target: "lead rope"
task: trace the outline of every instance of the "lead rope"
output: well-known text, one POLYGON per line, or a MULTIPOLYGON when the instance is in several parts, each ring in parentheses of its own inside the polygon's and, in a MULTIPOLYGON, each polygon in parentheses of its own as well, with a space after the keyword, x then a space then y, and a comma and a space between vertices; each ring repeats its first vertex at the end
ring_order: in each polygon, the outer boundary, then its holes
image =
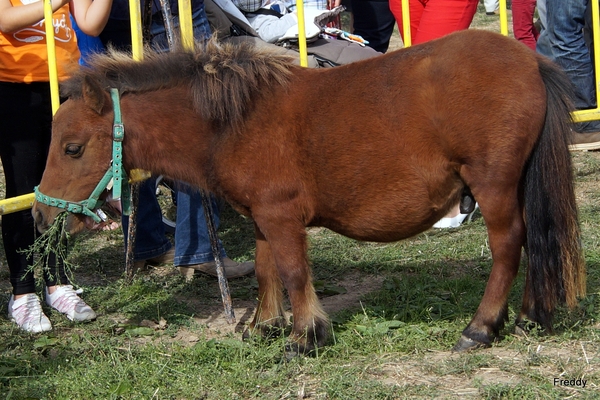
POLYGON ((121 199, 122 208, 125 214, 129 216, 130 225, 129 223, 125 268, 126 278, 131 281, 134 273, 134 259, 135 237, 136 228, 135 223, 137 204, 138 183, 134 183, 132 189, 128 183, 128 178, 122 166, 122 146, 124 138, 124 127, 122 120, 120 106, 120 99, 118 89, 111 87, 110 92, 113 103, 114 118, 113 129, 113 159, 112 163, 113 179, 113 199, 121 199), (123 184, 127 185, 123 191, 121 189, 123 184))

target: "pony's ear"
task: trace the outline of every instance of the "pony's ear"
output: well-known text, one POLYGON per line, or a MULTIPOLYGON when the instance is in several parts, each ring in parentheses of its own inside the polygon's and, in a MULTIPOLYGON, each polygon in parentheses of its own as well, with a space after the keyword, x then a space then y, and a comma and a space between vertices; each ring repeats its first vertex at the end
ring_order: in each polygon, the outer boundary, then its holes
POLYGON ((99 114, 101 114, 104 107, 107 102, 108 95, 100 86, 97 82, 88 76, 85 76, 83 82, 83 89, 82 91, 85 104, 99 114))

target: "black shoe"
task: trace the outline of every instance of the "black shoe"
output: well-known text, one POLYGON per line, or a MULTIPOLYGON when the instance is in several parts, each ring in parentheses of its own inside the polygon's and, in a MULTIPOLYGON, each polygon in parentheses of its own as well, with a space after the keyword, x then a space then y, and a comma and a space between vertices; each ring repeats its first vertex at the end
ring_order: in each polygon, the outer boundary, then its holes
POLYGON ((470 214, 475 208, 476 202, 473 196, 468 189, 463 193, 463 195, 460 201, 460 213, 463 214, 470 214))

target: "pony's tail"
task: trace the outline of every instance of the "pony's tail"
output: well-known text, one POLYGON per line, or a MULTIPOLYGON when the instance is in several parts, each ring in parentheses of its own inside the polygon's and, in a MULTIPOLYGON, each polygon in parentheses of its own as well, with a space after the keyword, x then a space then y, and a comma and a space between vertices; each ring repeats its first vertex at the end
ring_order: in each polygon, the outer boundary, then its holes
POLYGON ((574 191, 574 183, 569 145, 571 135, 572 87, 568 78, 557 66, 538 55, 539 70, 545 84, 547 95, 547 107, 544 128, 530 157, 525 175, 525 217, 527 229, 527 242, 526 247, 529 263, 525 298, 529 300, 529 311, 528 316, 551 331, 553 311, 558 304, 565 304, 571 308, 576 306, 578 298, 585 295, 586 287, 585 267, 581 247, 577 208, 574 191))

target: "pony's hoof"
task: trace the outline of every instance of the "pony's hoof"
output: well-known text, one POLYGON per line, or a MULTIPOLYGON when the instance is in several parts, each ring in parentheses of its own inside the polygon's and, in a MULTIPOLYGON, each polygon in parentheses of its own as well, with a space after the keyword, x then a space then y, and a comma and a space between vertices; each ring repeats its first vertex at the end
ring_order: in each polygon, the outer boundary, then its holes
POLYGON ((492 346, 488 343, 479 342, 465 336, 466 335, 461 335, 461 337, 454 347, 452 349, 453 352, 461 352, 473 350, 483 348, 487 348, 492 346))
POLYGON ((539 333, 543 333, 544 329, 541 325, 531 320, 524 319, 519 321, 516 321, 515 328, 514 332, 516 336, 527 337, 531 332, 536 331, 539 333))
POLYGON ((286 359, 290 360, 296 357, 301 356, 311 356, 316 354, 316 347, 313 345, 303 344, 296 342, 289 341, 285 346, 285 355, 286 359))
POLYGON ((261 338, 267 340, 276 339, 274 338, 280 337, 285 334, 285 328, 277 326, 262 326, 258 327, 247 327, 243 333, 242 338, 245 342, 253 338, 261 338))
POLYGON ((252 335, 250 331, 250 328, 246 328, 243 333, 242 335, 242 339, 243 341, 247 341, 250 340, 252 335))
POLYGON ((295 346, 290 344, 286 344, 284 349, 284 353, 283 355, 286 361, 290 361, 302 355, 295 346))
POLYGON ((515 328, 514 332, 516 336, 523 337, 527 337, 528 335, 529 330, 524 326, 516 325, 515 328))

